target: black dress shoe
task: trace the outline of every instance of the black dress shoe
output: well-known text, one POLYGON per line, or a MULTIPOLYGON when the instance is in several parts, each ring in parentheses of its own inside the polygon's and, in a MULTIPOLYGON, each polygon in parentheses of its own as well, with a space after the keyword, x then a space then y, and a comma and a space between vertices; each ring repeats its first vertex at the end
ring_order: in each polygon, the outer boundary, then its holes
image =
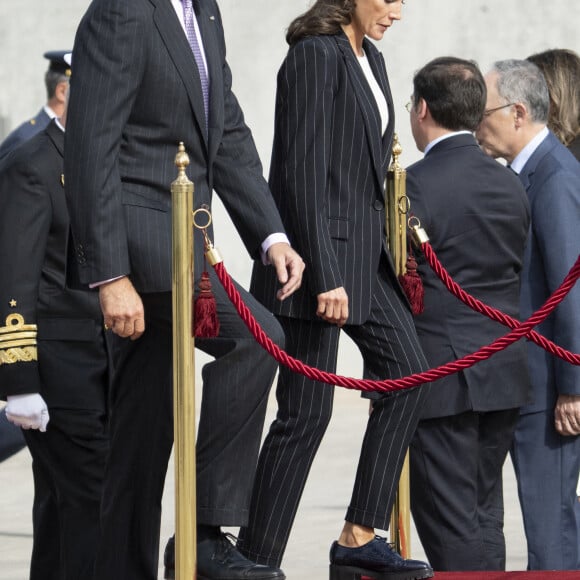
POLYGON ((175 538, 173 535, 168 541, 165 548, 164 553, 164 580, 175 580, 175 538))
POLYGON ((330 580, 360 580, 363 576, 378 580, 417 580, 433 577, 433 570, 427 563, 416 560, 405 560, 395 551, 389 545, 384 538, 377 536, 373 540, 358 548, 343 547, 334 541, 330 551, 330 580))
MULTIPOLYGON (((230 534, 221 533, 215 538, 204 539, 197 544, 197 580, 284 580, 285 576, 282 570, 264 565, 259 565, 245 558, 235 547, 230 538, 235 542, 235 538, 230 534)), ((165 580, 171 580, 175 579, 175 557, 174 536, 167 543, 164 554, 165 580)))

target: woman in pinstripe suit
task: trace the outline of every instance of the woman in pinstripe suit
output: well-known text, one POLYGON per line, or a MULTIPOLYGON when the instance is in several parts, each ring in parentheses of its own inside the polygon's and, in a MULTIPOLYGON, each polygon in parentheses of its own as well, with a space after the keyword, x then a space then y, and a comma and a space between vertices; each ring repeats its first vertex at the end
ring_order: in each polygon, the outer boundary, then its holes
MULTIPOLYGON (((341 328, 355 341, 363 357, 366 379, 396 378, 426 369, 426 362, 418 342, 408 304, 398 284, 384 241, 384 181, 391 149, 394 126, 393 105, 383 58, 366 36, 378 41, 395 20, 400 20, 402 0, 320 0, 290 25, 287 36, 290 48, 278 75, 275 132, 269 183, 292 244, 308 263, 302 288, 281 304, 276 299, 277 282, 268 269, 256 262, 252 280, 252 293, 277 315, 285 331, 287 352, 309 364, 330 372, 336 369, 338 342, 341 328)), ((352 497, 341 536, 331 549, 331 579, 354 579, 364 575, 379 579, 410 579, 431 577, 432 569, 423 562, 404 560, 375 535, 375 528, 387 529, 403 459, 419 418, 425 387, 376 396, 363 443, 352 497)), ((282 368, 277 388, 279 411, 262 448, 253 493, 249 525, 241 530, 238 546, 245 555, 261 564, 280 565, 310 467, 330 419, 334 387, 312 381, 282 368)))

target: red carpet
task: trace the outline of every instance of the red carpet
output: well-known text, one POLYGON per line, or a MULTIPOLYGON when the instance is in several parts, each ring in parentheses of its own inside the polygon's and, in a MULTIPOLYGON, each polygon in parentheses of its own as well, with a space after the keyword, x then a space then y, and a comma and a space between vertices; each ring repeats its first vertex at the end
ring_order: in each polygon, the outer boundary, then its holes
MULTIPOLYGON (((580 571, 532 571, 528 572, 522 571, 513 571, 511 572, 436 572, 434 578, 437 580, 580 580, 580 571)), ((373 580, 364 576, 361 580, 373 580)))
POLYGON ((580 571, 532 571, 528 572, 522 571, 513 571, 511 572, 436 572, 434 577, 438 580, 580 580, 580 571))

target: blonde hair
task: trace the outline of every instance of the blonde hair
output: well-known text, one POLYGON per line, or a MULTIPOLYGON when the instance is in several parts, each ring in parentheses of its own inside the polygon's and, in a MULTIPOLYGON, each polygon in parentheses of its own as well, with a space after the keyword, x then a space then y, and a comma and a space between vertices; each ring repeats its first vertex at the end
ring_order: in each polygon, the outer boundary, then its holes
POLYGON ((540 68, 546 80, 550 97, 550 106, 548 126, 567 147, 574 139, 580 135, 580 58, 574 51, 566 49, 551 49, 531 56, 527 59, 540 68))

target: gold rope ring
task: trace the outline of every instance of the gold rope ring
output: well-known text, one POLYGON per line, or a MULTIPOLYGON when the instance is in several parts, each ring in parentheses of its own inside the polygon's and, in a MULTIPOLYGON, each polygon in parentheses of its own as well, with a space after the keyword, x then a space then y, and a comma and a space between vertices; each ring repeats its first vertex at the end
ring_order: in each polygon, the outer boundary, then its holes
POLYGON ((194 211, 193 212, 193 225, 198 229, 206 231, 210 226, 212 222, 212 215, 207 207, 201 207, 194 211), (196 218, 199 213, 205 214, 207 217, 207 222, 205 225, 201 225, 196 222, 196 218))

